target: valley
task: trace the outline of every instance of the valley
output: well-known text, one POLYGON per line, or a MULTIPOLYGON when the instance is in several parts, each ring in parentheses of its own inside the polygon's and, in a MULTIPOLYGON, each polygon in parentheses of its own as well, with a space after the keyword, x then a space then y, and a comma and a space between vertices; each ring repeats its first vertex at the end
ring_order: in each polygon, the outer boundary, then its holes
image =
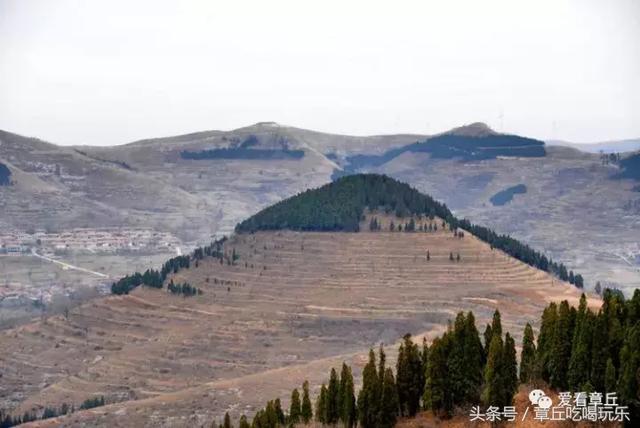
MULTIPOLYGON (((307 378, 313 386, 320 384, 331 366, 338 366, 343 359, 352 363, 358 377, 369 347, 381 342, 388 344, 392 362, 396 342, 405 332, 431 337, 440 333, 459 310, 473 310, 481 327, 498 307, 502 312, 505 329, 513 332, 519 344, 525 322, 535 323, 547 301, 566 299, 577 303, 579 289, 521 263, 469 235, 459 239, 446 230, 433 232, 260 232, 235 235, 225 243, 225 251, 240 255, 235 264, 220 263, 217 258, 206 258, 170 277, 177 283, 185 281, 204 290, 201 296, 179 297, 160 290, 140 287, 128 295, 102 297, 72 309, 67 316, 60 315, 3 332, 0 362, 9 369, 3 373, 2 405, 22 411, 42 406, 81 402, 91 396, 105 396, 110 405, 66 416, 72 424, 110 426, 121 424, 145 425, 145 421, 174 426, 188 426, 220 419, 227 410, 236 418, 242 413, 250 414, 267 399, 279 396, 285 401, 291 389, 307 378), (460 254, 460 261, 450 261, 450 254, 460 254)), ((394 219, 377 216, 384 225, 394 219)))

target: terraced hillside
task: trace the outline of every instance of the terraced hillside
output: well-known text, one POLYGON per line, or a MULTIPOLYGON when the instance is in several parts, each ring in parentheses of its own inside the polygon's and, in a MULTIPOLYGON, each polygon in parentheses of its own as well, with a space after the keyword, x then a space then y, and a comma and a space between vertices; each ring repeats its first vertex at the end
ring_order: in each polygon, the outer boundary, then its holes
MULTIPOLYGON (((0 365, 2 369, 1 407, 21 412, 46 405, 75 404, 95 395, 104 395, 110 405, 66 416, 66 421, 74 425, 149 425, 192 426, 217 420, 228 410, 235 417, 244 412, 250 414, 268 399, 279 395, 287 405, 290 391, 308 378, 312 386, 324 381, 330 367, 345 360, 353 364, 357 377, 366 360, 366 350, 380 341, 391 345, 406 332, 431 335, 441 332, 458 310, 473 310, 481 324, 487 321, 495 308, 500 307, 505 329, 514 332, 518 342, 525 322, 535 323, 548 300, 577 300, 579 290, 527 265, 521 263, 467 234, 461 239, 440 227, 437 232, 374 232, 344 233, 279 231, 235 235, 225 243, 224 251, 240 255, 234 265, 209 257, 167 279, 177 282, 185 281, 204 290, 202 295, 183 298, 158 289, 138 288, 128 295, 104 297, 78 307, 68 313, 0 333, 0 365), (450 254, 460 255, 460 261, 450 260, 450 254)), ((377 215, 384 225, 392 219, 377 215)), ((61 422, 53 420, 40 422, 45 425, 61 422)))

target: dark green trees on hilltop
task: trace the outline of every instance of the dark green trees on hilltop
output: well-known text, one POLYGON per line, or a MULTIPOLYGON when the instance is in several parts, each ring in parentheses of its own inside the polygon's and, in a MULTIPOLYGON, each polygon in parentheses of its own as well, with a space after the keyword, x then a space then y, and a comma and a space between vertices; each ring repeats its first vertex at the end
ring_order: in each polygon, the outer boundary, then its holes
MULTIPOLYGON (((357 174, 343 177, 319 188, 308 190, 266 208, 237 225, 235 231, 241 233, 250 233, 258 231, 281 230, 358 232, 366 209, 392 213, 399 217, 426 216, 432 219, 437 216, 443 220, 443 228, 447 225, 453 232, 460 228, 472 233, 481 240, 519 260, 541 270, 553 273, 564 281, 569 281, 578 287, 583 287, 584 283, 582 276, 575 274, 570 278, 566 267, 561 263, 555 263, 544 255, 525 244, 507 235, 500 235, 488 228, 473 224, 469 220, 456 218, 446 206, 406 184, 384 175, 372 174, 357 174)), ((415 221, 411 217, 404 226, 391 223, 389 230, 415 231, 415 221)), ((372 218, 368 228, 373 231, 381 230, 377 218, 372 218)))
POLYGON ((236 232, 252 232, 260 230, 277 230, 282 229, 320 231, 340 231, 355 232, 359 230, 359 224, 366 208, 377 209, 388 212, 393 212, 402 217, 412 214, 434 214, 442 218, 448 218, 451 214, 447 207, 428 196, 422 194, 406 184, 382 175, 370 174, 344 177, 334 182, 313 190, 309 190, 268 207, 250 218, 236 225, 236 232))

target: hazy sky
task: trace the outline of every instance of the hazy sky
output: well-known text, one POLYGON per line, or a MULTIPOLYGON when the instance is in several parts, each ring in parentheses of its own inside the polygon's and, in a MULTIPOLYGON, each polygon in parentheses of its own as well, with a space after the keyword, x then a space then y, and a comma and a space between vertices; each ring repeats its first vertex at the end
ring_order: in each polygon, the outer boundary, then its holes
POLYGON ((0 128, 62 144, 118 144, 138 139, 213 129, 232 129, 260 121, 270 121, 323 131, 363 135, 400 132, 433 133, 468 122, 483 121, 496 129, 545 139, 554 138, 585 142, 640 137, 640 0, 527 1, 347 1, 142 1, 0 0, 0 128))

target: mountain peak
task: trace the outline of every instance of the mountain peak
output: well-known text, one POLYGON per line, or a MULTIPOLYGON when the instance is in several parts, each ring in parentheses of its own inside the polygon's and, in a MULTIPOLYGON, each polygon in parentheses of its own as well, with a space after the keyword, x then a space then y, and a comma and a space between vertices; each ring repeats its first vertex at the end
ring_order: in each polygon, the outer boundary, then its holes
POLYGON ((471 137, 485 137, 491 135, 497 135, 498 133, 489 127, 486 123, 480 122, 475 122, 470 124, 454 128, 444 134, 471 137))

